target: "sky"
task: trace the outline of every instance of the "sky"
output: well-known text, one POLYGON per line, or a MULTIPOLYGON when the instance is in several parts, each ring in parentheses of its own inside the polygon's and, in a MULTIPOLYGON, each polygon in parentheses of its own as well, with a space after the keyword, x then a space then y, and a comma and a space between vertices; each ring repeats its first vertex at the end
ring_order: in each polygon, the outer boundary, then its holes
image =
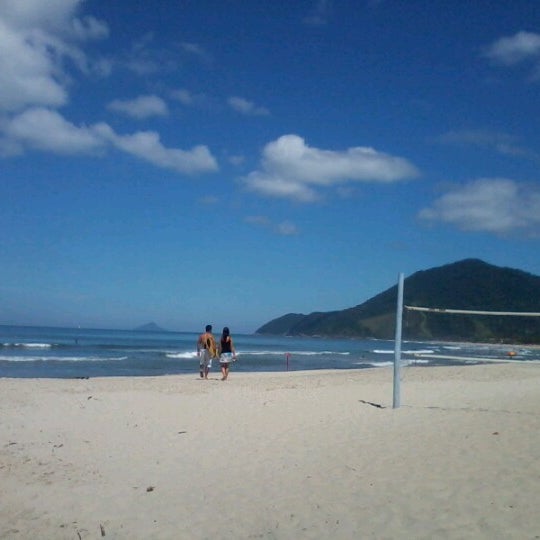
POLYGON ((540 6, 539 0, 300 0, 294 1, 148 0, 0 0, 0 324, 130 329, 152 321, 170 331, 199 331, 208 323, 244 334, 283 314, 339 310, 358 305, 396 284, 399 277, 471 257, 540 275, 540 6))

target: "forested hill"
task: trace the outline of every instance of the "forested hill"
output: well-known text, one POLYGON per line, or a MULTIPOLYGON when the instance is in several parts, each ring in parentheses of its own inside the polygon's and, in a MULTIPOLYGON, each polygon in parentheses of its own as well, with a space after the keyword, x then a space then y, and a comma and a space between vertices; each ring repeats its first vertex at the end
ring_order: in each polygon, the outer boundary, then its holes
MULTIPOLYGON (((417 272, 404 280, 404 304, 411 306, 489 311, 540 312, 540 277, 515 269, 498 267, 476 259, 468 259, 439 267, 417 272)), ((260 334, 393 339, 395 332, 397 289, 396 285, 361 304, 344 310, 328 312, 315 312, 308 315, 300 314, 288 314, 268 322, 256 331, 260 334)), ((540 343, 540 317, 493 316, 479 315, 455 315, 404 310, 403 339, 498 342, 531 343, 540 343)))

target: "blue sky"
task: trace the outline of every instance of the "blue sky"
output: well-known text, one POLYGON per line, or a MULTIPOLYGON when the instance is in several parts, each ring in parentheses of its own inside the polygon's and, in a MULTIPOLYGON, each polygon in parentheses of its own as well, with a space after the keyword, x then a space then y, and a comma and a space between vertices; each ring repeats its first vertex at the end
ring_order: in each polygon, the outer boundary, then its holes
POLYGON ((398 276, 472 257, 540 275, 540 6, 537 0, 406 0, 208 1, 0 0, 0 324, 130 328, 152 321, 169 330, 198 330, 210 321, 218 329, 228 324, 233 332, 250 332, 281 314, 336 310, 357 305, 395 284, 398 276))

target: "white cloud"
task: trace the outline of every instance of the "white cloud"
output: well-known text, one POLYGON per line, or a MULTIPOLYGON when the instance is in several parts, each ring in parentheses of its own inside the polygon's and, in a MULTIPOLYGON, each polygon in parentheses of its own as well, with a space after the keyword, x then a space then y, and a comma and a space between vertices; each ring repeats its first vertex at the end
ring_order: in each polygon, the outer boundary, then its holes
POLYGON ((200 203, 206 206, 211 206, 215 205, 219 203, 219 199, 216 196, 212 195, 207 195, 199 199, 200 203))
POLYGON ((516 137, 502 132, 495 132, 487 130, 478 129, 476 130, 464 130, 450 131, 436 138, 437 142, 445 144, 472 146, 490 148, 503 155, 521 157, 537 161, 540 160, 540 156, 535 152, 519 145, 516 137))
POLYGON ((211 55, 201 46, 199 44, 187 42, 182 42, 180 45, 182 51, 188 55, 196 57, 203 61, 207 62, 211 61, 211 55))
POLYGON ((268 217, 260 215, 257 215, 253 216, 248 216, 245 218, 245 222, 253 225, 265 227, 269 226, 271 223, 268 217))
POLYGON ((140 96, 131 100, 114 100, 107 105, 108 109, 113 111, 122 113, 137 119, 145 119, 154 116, 166 116, 168 113, 167 105, 164 100, 154 95, 148 95, 144 96, 140 96))
POLYGON ((540 189, 536 187, 531 187, 509 179, 497 178, 484 178, 476 180, 452 190, 438 198, 431 206, 420 211, 419 217, 427 221, 447 223, 463 230, 470 231, 481 231, 493 233, 508 233, 518 230, 532 233, 540 227, 540 189))
POLYGON ((233 97, 228 98, 227 102, 232 109, 241 114, 248 116, 266 116, 270 114, 269 110, 267 108, 255 105, 254 103, 245 99, 241 97, 237 97, 233 96, 233 97))
POLYGON ((234 166, 238 166, 242 165, 245 161, 245 156, 241 155, 232 155, 228 157, 228 161, 234 166))
POLYGON ((0 19, 12 28, 22 32, 38 28, 51 35, 56 34, 62 35, 64 39, 86 40, 101 39, 109 37, 109 29, 108 25, 92 16, 86 16, 82 18, 76 17, 77 9, 83 4, 85 0, 0 0, 0 19))
POLYGON ((528 59, 540 59, 540 34, 525 31, 521 31, 510 37, 503 37, 485 48, 484 55, 493 61, 505 65, 513 65, 528 59))
POLYGON ((147 76, 168 68, 176 67, 176 61, 172 59, 169 52, 161 50, 151 47, 154 40, 154 35, 151 31, 140 37, 138 40, 133 43, 129 52, 125 56, 121 63, 129 70, 140 76, 147 76))
POLYGON ((111 73, 115 64, 114 60, 110 58, 99 58, 93 62, 92 67, 92 71, 99 77, 103 78, 108 77, 111 73))
POLYGON ((103 63, 98 61, 97 68, 77 45, 77 40, 107 37, 108 29, 105 24, 92 17, 88 17, 82 20, 73 16, 81 0, 52 0, 45 2, 38 0, 1 0, 0 5, 0 111, 14 112, 22 110, 28 106, 48 106, 57 107, 66 103, 68 99, 67 87, 69 79, 65 60, 69 59, 75 67, 85 73, 93 71, 103 72, 103 63))
POLYGON ((191 174, 203 172, 212 172, 218 170, 217 162, 206 146, 200 145, 188 150, 164 147, 157 132, 142 131, 129 135, 119 135, 107 124, 101 123, 90 126, 76 126, 63 118, 58 112, 42 108, 34 108, 27 110, 13 118, 2 127, 4 138, 0 140, 0 154, 5 155, 22 153, 27 149, 34 149, 61 154, 76 154, 93 152, 113 146, 123 151, 160 167, 168 168, 184 174, 191 174))
POLYGON ((277 176, 273 176, 265 172, 253 171, 244 180, 244 184, 249 191, 255 192, 262 196, 266 196, 291 199, 298 202, 309 203, 319 200, 320 198, 316 191, 301 182, 288 178, 284 178, 277 176))
POLYGON ((303 23, 310 26, 324 26, 327 22, 331 6, 330 0, 315 0, 312 8, 308 16, 303 19, 303 23))
MULTIPOLYGON (((73 68, 81 73, 109 73, 111 68, 110 60, 91 61, 79 45, 87 40, 106 38, 109 33, 108 25, 93 17, 77 18, 76 13, 84 0, 0 0, 0 155, 4 157, 33 150, 65 154, 103 152, 113 147, 161 167, 169 168, 183 174, 216 171, 219 166, 207 146, 199 145, 187 150, 165 147, 157 133, 145 131, 119 136, 108 124, 75 125, 55 110, 69 101, 68 90, 75 72, 73 68)), ((142 96, 132 101, 117 101, 110 104, 111 108, 139 118, 167 114, 167 104, 157 96, 142 96)))
POLYGON ((47 55, 39 43, 30 40, 28 36, 6 26, 0 18, 0 111, 17 111, 28 105, 41 105, 60 106, 66 103, 68 98, 67 92, 56 76, 57 65, 51 55, 47 55))
POLYGON ((180 102, 182 105, 190 107, 199 107, 207 105, 210 103, 210 99, 203 93, 193 93, 186 89, 178 89, 174 90, 170 93, 170 97, 180 102))
POLYGON ((102 138, 91 128, 85 127, 78 127, 64 119, 58 112, 43 108, 33 108, 27 110, 11 119, 3 129, 6 139, 2 146, 11 150, 3 153, 22 153, 26 147, 61 154, 75 154, 92 152, 104 145, 102 138))
POLYGON ((295 224, 289 221, 286 221, 279 223, 276 228, 276 232, 281 235, 286 236, 291 236, 296 235, 298 234, 298 230, 295 224))
POLYGON ((109 35, 109 27, 104 23, 91 16, 87 16, 82 19, 75 19, 72 21, 72 25, 74 33, 80 40, 101 39, 107 38, 109 35))
POLYGON ((189 150, 184 150, 176 148, 168 148, 163 145, 157 132, 149 131, 142 131, 129 135, 118 135, 106 124, 99 124, 96 128, 102 137, 124 152, 131 154, 161 167, 168 168, 181 173, 190 174, 201 172, 213 172, 218 170, 217 162, 206 146, 198 145, 189 150))
POLYGON ((177 89, 179 90, 174 90, 171 94, 173 98, 177 100, 184 105, 189 106, 193 105, 194 101, 194 97, 193 96, 188 90, 184 89, 177 89))
POLYGON ((39 27, 57 31, 68 31, 76 8, 81 4, 81 0, 48 0, 46 3, 41 0, 2 0, 0 3, 0 18, 8 21, 11 26, 23 29, 27 29, 35 27, 39 27))
POLYGON ((404 158, 396 157, 364 147, 354 147, 343 151, 323 150, 306 145, 304 139, 296 135, 285 135, 265 145, 259 170, 251 172, 243 180, 247 189, 263 195, 287 198, 303 202, 313 202, 321 196, 314 188, 322 186, 330 187, 353 182, 394 182, 419 175, 418 170, 404 158))
POLYGON ((140 37, 137 41, 133 42, 130 50, 124 54, 120 63, 129 70, 141 76, 145 76, 156 73, 163 72, 174 72, 178 70, 179 66, 194 59, 208 63, 212 60, 210 56, 200 45, 193 43, 177 43, 174 47, 161 48, 155 45, 155 37, 152 32, 148 32, 140 37))
POLYGON ((268 229, 277 234, 283 236, 290 236, 297 235, 299 232, 297 226, 292 222, 288 220, 275 224, 266 216, 260 215, 256 215, 254 216, 247 216, 244 221, 248 224, 263 228, 268 229))

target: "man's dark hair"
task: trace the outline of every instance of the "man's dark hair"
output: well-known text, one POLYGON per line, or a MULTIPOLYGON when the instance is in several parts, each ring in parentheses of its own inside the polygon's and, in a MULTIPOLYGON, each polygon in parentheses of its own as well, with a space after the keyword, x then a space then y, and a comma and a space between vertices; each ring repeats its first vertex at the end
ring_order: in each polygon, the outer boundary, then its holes
POLYGON ((211 332, 212 330, 212 325, 206 325, 205 330, 207 332, 211 332))

